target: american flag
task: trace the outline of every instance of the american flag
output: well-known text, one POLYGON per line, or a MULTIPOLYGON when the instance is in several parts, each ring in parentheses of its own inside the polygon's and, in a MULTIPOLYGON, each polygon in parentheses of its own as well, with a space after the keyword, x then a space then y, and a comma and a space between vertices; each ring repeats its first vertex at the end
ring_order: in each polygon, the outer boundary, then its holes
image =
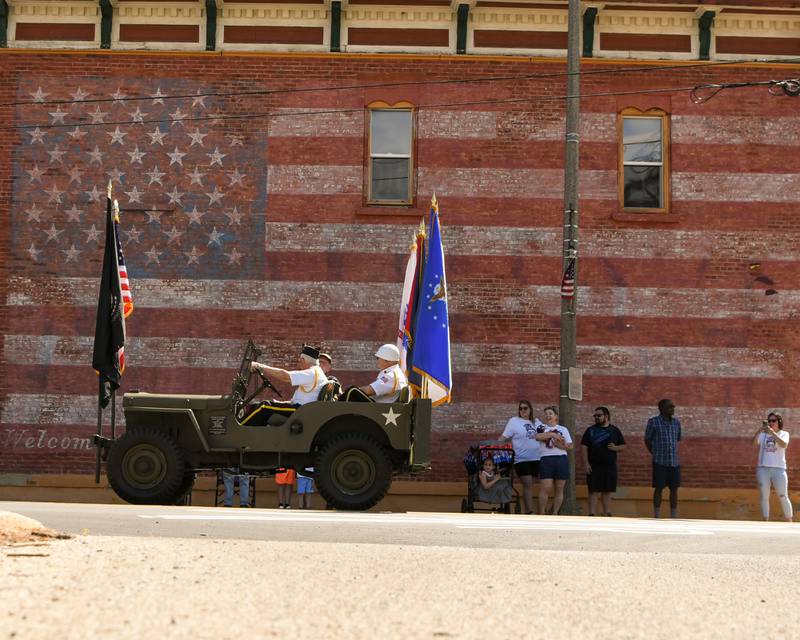
MULTIPOLYGON (((133 311, 134 306, 131 289, 119 234, 119 208, 118 201, 114 200, 114 217, 117 257, 117 261, 121 288, 123 307, 123 314, 124 318, 128 318, 133 311)), ((121 356, 122 369, 124 370, 124 356, 121 356)))
POLYGON ((568 299, 574 297, 575 289, 575 258, 571 258, 568 263, 563 276, 561 286, 561 298, 568 299))

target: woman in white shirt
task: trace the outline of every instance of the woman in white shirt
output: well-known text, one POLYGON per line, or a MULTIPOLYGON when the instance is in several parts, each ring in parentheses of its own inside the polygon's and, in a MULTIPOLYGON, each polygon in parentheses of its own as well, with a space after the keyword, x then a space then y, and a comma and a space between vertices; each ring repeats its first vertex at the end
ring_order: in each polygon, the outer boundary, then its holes
POLYGON ((537 431, 536 439, 540 442, 540 453, 539 476, 540 480, 539 501, 539 510, 542 515, 547 513, 547 503, 550 492, 554 489, 554 496, 552 514, 558 514, 564 499, 564 489, 569 476, 569 467, 567 451, 572 449, 573 445, 572 439, 567 428, 558 424, 558 409, 554 406, 547 406, 544 411, 545 422, 537 431))
POLYGON ((520 400, 518 407, 518 416, 510 418, 499 440, 504 441, 511 441, 515 454, 515 472, 522 482, 524 507, 527 514, 533 513, 533 492, 534 480, 537 475, 540 455, 540 444, 536 438, 536 430, 542 423, 533 417, 532 404, 527 400, 520 400))
POLYGON ((788 480, 785 456, 790 437, 788 432, 784 431, 782 417, 779 413, 771 412, 754 435, 753 442, 759 449, 757 472, 757 478, 760 495, 760 503, 763 519, 769 521, 770 495, 770 487, 774 487, 782 508, 784 519, 788 521, 792 521, 793 514, 791 501, 788 496, 788 480))

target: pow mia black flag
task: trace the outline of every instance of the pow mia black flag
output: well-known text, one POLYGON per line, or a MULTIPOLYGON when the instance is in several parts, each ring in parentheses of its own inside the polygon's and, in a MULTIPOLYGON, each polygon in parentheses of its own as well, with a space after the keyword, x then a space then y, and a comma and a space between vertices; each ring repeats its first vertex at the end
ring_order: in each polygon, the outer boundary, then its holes
POLYGON ((109 185, 109 192, 107 203, 105 248, 98 302, 92 365, 99 376, 99 402, 102 407, 106 407, 113 391, 119 388, 121 376, 124 370, 125 321, 123 310, 123 299, 118 257, 120 249, 117 236, 117 228, 112 210, 112 204, 109 185))

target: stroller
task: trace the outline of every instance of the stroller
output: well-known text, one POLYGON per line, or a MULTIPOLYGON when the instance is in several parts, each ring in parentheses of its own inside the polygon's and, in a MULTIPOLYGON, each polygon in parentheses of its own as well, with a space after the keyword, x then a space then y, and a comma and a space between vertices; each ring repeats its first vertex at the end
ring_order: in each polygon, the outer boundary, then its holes
POLYGON ((468 476, 468 485, 467 497, 462 500, 461 511, 466 512, 485 511, 494 512, 511 513, 511 506, 514 502, 514 513, 521 513, 520 497, 513 485, 513 474, 515 454, 511 443, 500 443, 496 441, 485 441, 476 445, 472 445, 464 456, 464 462, 468 476), (488 458, 492 458, 495 464, 496 473, 500 474, 501 480, 487 490, 482 486, 479 479, 479 474, 483 467, 484 461, 488 458), (474 503, 483 503, 489 506, 485 508, 476 507, 474 503))

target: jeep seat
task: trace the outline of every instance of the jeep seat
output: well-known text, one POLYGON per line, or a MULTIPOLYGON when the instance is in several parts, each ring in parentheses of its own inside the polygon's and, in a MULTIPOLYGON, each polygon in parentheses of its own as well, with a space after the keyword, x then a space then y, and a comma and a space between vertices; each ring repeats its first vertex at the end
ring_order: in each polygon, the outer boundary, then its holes
POLYGON ((403 387, 400 392, 398 398, 395 402, 402 403, 408 403, 411 401, 412 397, 411 391, 411 387, 407 385, 407 386, 403 387))

